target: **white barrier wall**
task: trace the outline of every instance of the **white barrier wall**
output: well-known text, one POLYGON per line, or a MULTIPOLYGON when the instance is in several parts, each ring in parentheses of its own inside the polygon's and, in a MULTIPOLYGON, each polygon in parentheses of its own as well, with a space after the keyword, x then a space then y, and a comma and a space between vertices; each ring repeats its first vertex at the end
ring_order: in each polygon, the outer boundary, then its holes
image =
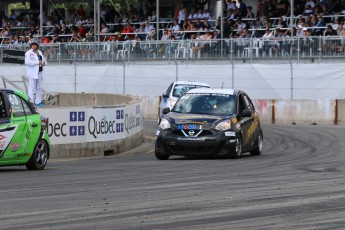
POLYGON ((142 113, 140 103, 116 107, 75 107, 39 108, 40 114, 49 119, 48 134, 49 134, 52 145, 69 144, 92 142, 112 141, 126 138, 142 131, 143 127, 142 118, 142 113))
MULTIPOLYGON (((113 65, 94 64, 84 65, 57 65, 51 64, 45 67, 45 76, 43 87, 47 92, 55 92, 78 93, 82 92, 93 93, 109 93, 143 95, 148 96, 152 95, 156 96, 161 95, 165 91, 169 84, 177 78, 180 80, 202 81, 210 84, 214 87, 236 88, 246 91, 253 99, 299 99, 345 99, 345 67, 341 64, 293 64, 291 69, 290 64, 235 64, 234 69, 230 63, 220 64, 216 63, 206 64, 177 64, 166 62, 151 62, 147 64, 130 63, 123 66, 118 62, 113 65)), ((14 81, 21 80, 21 76, 25 74, 25 66, 11 65, 0 65, 0 76, 5 76, 14 81)))

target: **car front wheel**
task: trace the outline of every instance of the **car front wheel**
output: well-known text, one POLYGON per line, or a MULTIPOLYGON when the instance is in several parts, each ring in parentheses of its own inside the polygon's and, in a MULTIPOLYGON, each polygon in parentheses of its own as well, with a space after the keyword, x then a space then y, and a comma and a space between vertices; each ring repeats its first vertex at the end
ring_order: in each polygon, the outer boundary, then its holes
POLYGON ((242 152, 242 143, 241 138, 242 137, 238 136, 236 138, 235 146, 233 150, 233 152, 232 150, 229 156, 230 158, 235 159, 239 158, 242 152))
POLYGON ((163 154, 159 152, 156 150, 155 153, 155 157, 159 160, 168 160, 169 159, 169 155, 163 154))
POLYGON ((37 142, 34 151, 31 157, 26 165, 27 169, 32 170, 43 170, 47 163, 49 150, 48 145, 48 144, 45 140, 41 139, 37 142))

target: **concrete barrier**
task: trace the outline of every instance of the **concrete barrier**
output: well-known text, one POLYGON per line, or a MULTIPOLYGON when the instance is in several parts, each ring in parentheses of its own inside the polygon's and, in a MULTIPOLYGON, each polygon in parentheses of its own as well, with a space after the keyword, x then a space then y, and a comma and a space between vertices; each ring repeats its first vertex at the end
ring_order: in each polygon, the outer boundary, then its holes
POLYGON ((43 108, 39 108, 40 114, 48 118, 49 122, 47 130, 51 140, 51 158, 82 157, 116 154, 130 149, 141 144, 143 140, 142 105, 142 101, 139 96, 104 94, 71 94, 68 93, 64 94, 59 94, 54 97, 54 104, 43 108))
MULTIPOLYGON (((299 124, 345 124, 345 100, 321 100, 323 99, 315 100, 269 100, 265 99, 263 100, 257 99, 252 101, 257 111, 260 115, 261 120, 266 123, 281 124, 290 124, 294 123, 299 124)), ((144 107, 149 105, 150 109, 144 110, 143 117, 146 119, 157 119, 159 104, 159 96, 145 96, 142 103, 144 107)))

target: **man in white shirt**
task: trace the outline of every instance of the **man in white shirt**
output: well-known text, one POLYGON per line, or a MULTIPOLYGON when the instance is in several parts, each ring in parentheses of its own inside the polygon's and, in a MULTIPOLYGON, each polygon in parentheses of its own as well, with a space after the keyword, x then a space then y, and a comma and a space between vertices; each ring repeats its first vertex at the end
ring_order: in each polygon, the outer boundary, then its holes
POLYGON ((26 52, 25 55, 25 62, 27 69, 27 76, 29 80, 29 84, 28 95, 30 99, 30 101, 36 105, 37 106, 44 106, 44 104, 41 100, 42 92, 43 72, 43 68, 47 63, 44 57, 42 52, 39 49, 39 45, 37 41, 36 40, 32 40, 30 44, 31 49, 26 52), (36 97, 33 96, 36 91, 36 97))

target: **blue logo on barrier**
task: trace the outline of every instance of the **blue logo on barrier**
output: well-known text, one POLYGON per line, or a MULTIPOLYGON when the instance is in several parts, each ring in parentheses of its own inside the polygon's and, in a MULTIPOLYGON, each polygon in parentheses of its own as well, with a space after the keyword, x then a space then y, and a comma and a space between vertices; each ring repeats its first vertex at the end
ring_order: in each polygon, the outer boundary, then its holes
POLYGON ((85 121, 85 112, 78 112, 78 121, 85 121))
POLYGON ((124 123, 119 123, 117 124, 116 125, 116 131, 117 133, 125 131, 124 130, 124 123))
POLYGON ((78 136, 82 136, 85 135, 85 126, 78 126, 78 136))
POLYGON ((71 136, 77 136, 77 131, 78 133, 77 126, 71 126, 69 127, 70 135, 71 136))
POLYGON ((123 119, 124 117, 124 110, 116 110, 116 119, 123 119))
POLYGON ((70 122, 74 122, 78 120, 78 116, 77 112, 73 111, 74 112, 70 112, 70 122))

